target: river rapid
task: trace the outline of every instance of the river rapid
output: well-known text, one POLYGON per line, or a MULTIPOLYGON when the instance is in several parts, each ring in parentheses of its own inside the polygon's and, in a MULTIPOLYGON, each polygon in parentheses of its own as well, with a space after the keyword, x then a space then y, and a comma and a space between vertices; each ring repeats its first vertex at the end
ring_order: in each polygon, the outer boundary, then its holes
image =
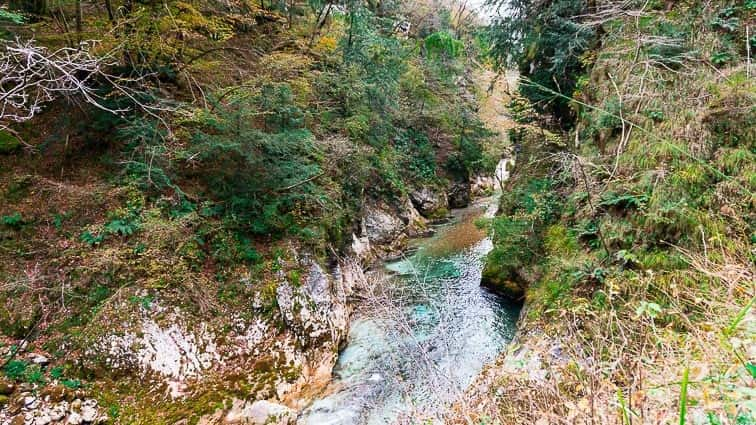
POLYGON ((484 258, 492 248, 492 243, 474 223, 479 217, 492 216, 496 210, 496 197, 479 200, 470 207, 455 211, 449 223, 438 227, 434 236, 413 241, 407 254, 402 259, 385 263, 382 270, 373 273, 374 291, 357 306, 351 324, 347 342, 334 369, 333 381, 323 396, 303 412, 297 423, 307 425, 364 425, 419 422, 443 423, 444 410, 467 388, 486 363, 492 361, 506 346, 514 335, 520 307, 489 292, 480 286, 484 258))

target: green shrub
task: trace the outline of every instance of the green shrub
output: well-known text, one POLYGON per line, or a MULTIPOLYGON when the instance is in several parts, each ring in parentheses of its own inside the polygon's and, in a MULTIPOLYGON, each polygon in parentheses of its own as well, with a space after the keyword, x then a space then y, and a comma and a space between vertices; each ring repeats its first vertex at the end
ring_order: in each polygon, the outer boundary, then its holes
POLYGON ((18 211, 12 214, 0 217, 0 223, 6 226, 17 229, 24 225, 25 221, 22 216, 18 211))
POLYGON ((111 234, 115 234, 123 236, 129 236, 136 232, 139 228, 139 223, 133 219, 127 218, 122 218, 118 219, 114 219, 105 224, 104 229, 106 233, 111 234))
POLYGON ((80 240, 91 247, 101 244, 106 239, 106 234, 103 232, 96 234, 94 234, 89 231, 85 231, 80 234, 80 240))
POLYGON ((657 123, 661 122, 665 120, 665 116, 662 110, 646 110, 644 113, 647 117, 657 123))
POLYGON ((32 384, 45 384, 45 376, 41 366, 36 364, 27 366, 24 372, 23 381, 32 384))
POLYGON ((425 134, 410 129, 403 134, 397 136, 394 143, 398 151, 402 154, 406 166, 402 168, 409 171, 408 178, 421 182, 433 182, 436 178, 436 156, 434 150, 425 134))
POLYGON ((61 381, 62 385, 67 388, 74 390, 78 389, 82 387, 82 384, 80 380, 76 379, 63 379, 65 380, 61 381))
POLYGON ((715 28, 724 30, 728 32, 733 32, 738 30, 740 26, 740 19, 736 15, 739 9, 739 8, 733 6, 729 6, 720 10, 715 18, 712 20, 711 25, 715 28))
POLYGON ((735 59, 733 55, 728 51, 717 51, 719 52, 714 52, 710 58, 710 60, 714 65, 719 66, 723 66, 731 62, 735 59))
POLYGON ((613 192, 607 192, 603 194, 598 206, 607 207, 615 207, 623 209, 630 209, 628 208, 640 209, 644 207, 648 201, 648 196, 644 194, 637 195, 635 194, 620 194, 613 192))
POLYGON ((439 57, 454 58, 458 57, 464 48, 464 44, 445 31, 438 31, 426 37, 424 41, 424 46, 430 57, 439 57))
POLYGON ((6 363, 3 371, 7 377, 13 380, 21 380, 25 375, 26 371, 29 366, 28 362, 21 360, 16 359, 12 359, 6 363))
MULTIPOLYGON (((11 153, 17 150, 22 146, 18 139, 14 136, 5 131, 0 130, 0 154, 6 154, 11 153)), ((4 9, 0 9, 0 13, 2 13, 4 9)))

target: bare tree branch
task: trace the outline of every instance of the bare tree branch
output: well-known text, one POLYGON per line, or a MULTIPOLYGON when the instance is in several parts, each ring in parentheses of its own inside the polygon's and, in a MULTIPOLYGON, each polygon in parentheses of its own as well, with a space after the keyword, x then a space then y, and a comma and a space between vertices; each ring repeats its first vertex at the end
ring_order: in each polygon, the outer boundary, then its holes
POLYGON ((23 41, 18 40, 0 43, 0 130, 8 130, 11 123, 20 123, 30 120, 42 110, 45 104, 60 98, 79 99, 99 109, 117 115, 121 115, 135 107, 157 117, 157 112, 170 110, 161 106, 149 104, 140 100, 139 86, 144 86, 145 77, 127 79, 110 73, 109 69, 117 64, 113 54, 98 56, 92 53, 97 41, 81 42, 77 49, 67 47, 52 51, 35 44, 34 40, 23 41), (107 105, 106 98, 97 91, 105 83, 115 92, 129 99, 132 107, 112 107, 107 105))

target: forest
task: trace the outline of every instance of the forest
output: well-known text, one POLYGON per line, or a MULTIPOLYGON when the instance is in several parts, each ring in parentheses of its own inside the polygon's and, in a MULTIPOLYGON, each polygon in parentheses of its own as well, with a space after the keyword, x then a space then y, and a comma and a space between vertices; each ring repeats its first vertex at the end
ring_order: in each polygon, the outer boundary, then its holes
POLYGON ((756 87, 754 66, 756 1, 744 0, 0 0, 0 425, 95 424, 644 424, 756 424, 756 285, 756 87))

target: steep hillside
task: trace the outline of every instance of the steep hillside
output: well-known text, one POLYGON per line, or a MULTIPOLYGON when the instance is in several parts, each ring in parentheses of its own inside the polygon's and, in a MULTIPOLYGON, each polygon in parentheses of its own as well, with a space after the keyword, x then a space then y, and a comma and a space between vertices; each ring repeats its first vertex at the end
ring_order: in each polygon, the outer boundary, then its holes
POLYGON ((461 416, 489 423, 650 423, 753 424, 756 413, 753 397, 756 358, 754 324, 755 269, 756 89, 752 65, 754 2, 602 2, 558 1, 554 2, 513 2, 512 17, 493 24, 501 61, 514 60, 522 75, 519 92, 522 96, 511 104, 512 115, 523 124, 509 133, 519 155, 502 204, 501 215, 491 223, 495 247, 489 258, 485 284, 514 297, 524 297, 526 305, 516 343, 482 376, 460 408, 461 416), (523 31, 519 41, 511 42, 512 31, 523 31))
POLYGON ((492 172, 501 152, 481 145, 492 136, 477 116, 476 86, 470 81, 470 58, 477 56, 479 43, 454 3, 213 1, 115 1, 15 2, 0 11, 4 71, 0 141, 0 423, 99 422, 155 424, 267 421, 268 416, 292 417, 326 384, 346 333, 352 293, 367 284, 362 268, 402 247, 408 235, 425 232, 427 223, 470 201, 471 182, 477 174, 492 172))

